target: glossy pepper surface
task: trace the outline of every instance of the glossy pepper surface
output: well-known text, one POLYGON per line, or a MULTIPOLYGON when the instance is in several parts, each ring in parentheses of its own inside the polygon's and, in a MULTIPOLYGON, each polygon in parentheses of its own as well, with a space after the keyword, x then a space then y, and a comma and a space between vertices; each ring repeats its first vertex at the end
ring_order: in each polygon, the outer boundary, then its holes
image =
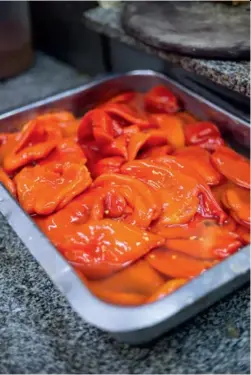
POLYGON ((116 92, 116 96, 100 101, 98 105, 86 112, 82 118, 76 118, 73 113, 61 110, 43 114, 31 119, 12 134, 0 133, 0 183, 4 185, 74 269, 77 275, 96 297, 114 305, 135 306, 155 302, 173 293, 192 279, 231 255, 250 242, 250 162, 226 145, 216 124, 209 121, 201 121, 188 112, 182 110, 182 102, 165 86, 155 86, 147 92, 116 92))

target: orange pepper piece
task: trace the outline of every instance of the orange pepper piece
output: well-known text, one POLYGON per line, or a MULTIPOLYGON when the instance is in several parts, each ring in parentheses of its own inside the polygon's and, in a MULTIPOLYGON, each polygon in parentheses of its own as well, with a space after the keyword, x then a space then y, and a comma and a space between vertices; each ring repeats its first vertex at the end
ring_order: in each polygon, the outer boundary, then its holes
POLYGON ((184 125, 191 123, 194 123, 199 121, 192 115, 188 112, 184 111, 183 112, 179 112, 176 114, 182 121, 184 125))
POLYGON ((185 139, 182 120, 181 121, 177 115, 159 114, 154 114, 156 115, 152 115, 152 117, 153 121, 157 124, 158 128, 164 132, 165 132, 167 139, 169 144, 175 148, 177 148, 184 147, 185 143, 185 139))
POLYGON ((149 263, 144 260, 141 260, 105 279, 100 280, 96 281, 90 281, 89 286, 92 291, 102 293, 103 290, 117 293, 136 294, 142 295, 147 297, 153 294, 158 288, 164 284, 165 279, 149 265, 149 263))
POLYGON ((102 188, 92 188, 87 190, 83 193, 76 197, 64 207, 61 210, 47 216, 38 216, 33 217, 35 222, 40 228, 50 239, 56 247, 61 243, 62 239, 62 233, 66 233, 74 229, 76 225, 84 224, 87 223, 90 218, 91 209, 96 199, 97 195, 101 194, 102 188))
POLYGON ((136 306, 141 305, 145 303, 145 296, 139 294, 133 293, 129 293, 113 292, 106 290, 100 289, 98 289, 92 292, 99 298, 103 300, 108 303, 115 305, 128 306, 136 306))
POLYGON ((221 184, 216 186, 212 186, 211 192, 212 190, 213 195, 218 203, 221 207, 225 207, 224 206, 222 202, 222 198, 226 189, 230 186, 233 186, 233 183, 230 181, 227 180, 221 183, 221 184))
POLYGON ((47 121, 49 120, 44 116, 40 116, 31 121, 26 124, 21 132, 18 137, 18 140, 15 147, 6 155, 3 161, 3 165, 5 170, 9 173, 11 173, 24 166, 38 160, 45 158, 56 146, 58 141, 62 138, 62 134, 60 129, 57 123, 47 121))
POLYGON ((229 209, 231 214, 236 221, 245 226, 250 227, 251 220, 250 219, 250 191, 244 188, 233 186, 234 187, 229 187, 225 190, 223 198, 223 202, 225 206, 229 209))
POLYGON ((124 164, 121 169, 121 173, 133 176, 139 179, 147 184, 155 190, 157 195, 162 203, 162 214, 159 220, 159 226, 175 224, 181 224, 190 221, 197 211, 199 207, 199 201, 198 196, 201 195, 205 196, 205 200, 211 208, 210 212, 212 212, 212 216, 217 215, 221 222, 225 220, 226 216, 215 200, 207 186, 194 177, 192 172, 189 170, 187 174, 183 166, 178 163, 174 157, 168 156, 160 159, 155 159, 154 161, 140 160, 124 164))
POLYGON ((187 239, 201 237, 203 233, 205 233, 208 226, 213 226, 221 228, 225 231, 230 232, 234 232, 236 228, 236 224, 234 220, 229 216, 224 223, 220 225, 213 219, 207 219, 200 215, 196 213, 193 219, 189 222, 184 224, 176 225, 171 225, 160 227, 154 225, 151 227, 151 231, 160 235, 167 239, 187 239))
POLYGON ((201 175, 208 185, 217 185, 221 182, 222 176, 215 167, 211 164, 210 155, 207 151, 203 149, 198 146, 190 146, 176 151, 174 154, 177 158, 178 162, 179 160, 183 163, 189 164, 193 166, 197 171, 201 175))
POLYGON ((130 134, 122 134, 111 142, 111 143, 104 146, 103 146, 101 151, 102 151, 103 156, 118 156, 122 157, 127 160, 128 158, 128 153, 127 149, 128 139, 130 136, 130 134))
POLYGON ((82 149, 87 160, 86 165, 92 176, 93 171, 95 168, 97 162, 102 159, 102 155, 100 147, 99 147, 95 141, 90 141, 92 142, 87 142, 83 144, 80 145, 81 149, 82 149))
POLYGON ((158 248, 149 253, 146 258, 150 265, 163 274, 173 278, 192 278, 199 275, 206 270, 217 264, 217 261, 201 260, 183 254, 176 251, 160 248, 158 248))
POLYGON ((40 165, 45 165, 49 166, 51 164, 63 164, 67 162, 83 164, 85 164, 87 160, 83 151, 79 145, 72 139, 74 138, 68 138, 61 141, 60 141, 56 148, 47 156, 47 158, 39 162, 40 165))
POLYGON ((167 138, 166 134, 162 131, 156 130, 152 130, 146 133, 140 132, 131 135, 128 145, 128 160, 131 161, 135 159, 140 151, 141 150, 147 149, 151 147, 152 146, 157 146, 166 145, 167 143, 167 138))
POLYGON ((14 180, 16 183, 19 202, 28 213, 32 214, 47 215, 62 208, 74 198, 86 189, 92 183, 88 170, 84 165, 70 163, 66 163, 62 165, 55 165, 54 168, 45 166, 25 167, 15 176, 14 180))
POLYGON ((138 159, 153 159, 157 157, 164 156, 172 153, 173 151, 173 147, 169 145, 165 145, 163 146, 154 146, 148 149, 141 151, 138 157, 138 159))
POLYGON ((195 168, 194 168, 189 164, 183 161, 179 161, 177 157, 171 156, 164 156, 166 157, 155 158, 155 163, 166 166, 168 168, 172 167, 173 168, 181 171, 188 176, 191 176, 196 179, 197 183, 198 191, 198 197, 200 201, 200 204, 198 213, 205 217, 218 217, 219 223, 223 224, 227 217, 226 213, 222 209, 218 203, 215 199, 210 189, 207 185, 205 181, 195 168))
POLYGON ((77 132, 78 124, 79 121, 76 119, 72 113, 65 111, 58 111, 54 112, 46 113, 38 117, 39 119, 51 124, 53 128, 54 125, 60 128, 61 132, 64 137, 68 137, 75 136, 77 132))
POLYGON ((92 173, 93 177, 95 178, 103 174, 112 173, 118 173, 120 172, 120 168, 125 161, 125 160, 123 157, 119 156, 112 156, 114 157, 109 157, 99 160, 93 168, 92 173))
POLYGON ((112 217, 121 216, 125 222, 147 228, 153 220, 159 217, 161 210, 161 206, 158 198, 151 188, 142 182, 132 177, 118 174, 104 174, 96 179, 93 186, 103 186, 107 188, 107 191, 105 191, 104 196, 100 195, 97 200, 98 207, 102 206, 102 209, 95 207, 92 208, 96 211, 101 212, 101 217, 94 217, 97 219, 102 217, 106 211, 108 216, 112 215, 112 217), (113 213, 115 210, 116 214, 113 213))
POLYGON ((164 86, 160 85, 154 87, 145 94, 144 101, 146 110, 152 112, 177 113, 180 107, 178 101, 178 100, 172 92, 164 86))
POLYGON ((14 183, 0 166, 0 184, 1 182, 4 186, 10 193, 12 195, 15 197, 16 197, 16 187, 14 183))
POLYGON ((176 278, 166 282, 164 285, 160 286, 160 288, 155 292, 151 295, 151 297, 146 300, 146 303, 152 303, 163 298, 168 295, 172 293, 181 287, 189 281, 188 279, 182 278, 180 279, 176 278))
POLYGON ((239 240, 239 236, 235 233, 226 231, 222 227, 216 226, 210 227, 198 228, 198 236, 193 236, 188 239, 168 239, 166 242, 167 249, 171 250, 178 251, 196 258, 203 259, 223 259, 234 253, 241 247, 241 243, 239 240))
POLYGON ((122 128, 117 132, 113 122, 111 118, 104 110, 100 109, 95 109, 86 113, 80 121, 78 132, 78 139, 80 143, 85 143, 83 142, 95 140, 98 145, 103 145, 111 143, 116 137, 122 133, 122 128))
POLYGON ((236 232, 239 236, 241 240, 245 245, 250 243, 250 228, 243 227, 242 225, 238 225, 236 231, 236 232))
POLYGON ((71 231, 62 236, 61 244, 57 245, 59 249, 69 262, 75 267, 79 269, 90 279, 97 279, 106 277, 130 264, 147 253, 153 248, 163 244, 164 240, 160 236, 141 230, 134 226, 108 219, 98 221, 94 220, 82 225, 75 226, 71 231))
POLYGON ((115 139, 109 144, 103 146, 101 150, 104 157, 105 156, 120 156, 127 160, 128 158, 128 149, 127 149, 130 139, 133 135, 138 133, 140 131, 138 126, 136 125, 132 125, 125 127, 123 130, 123 134, 122 134, 115 139))
POLYGON ((191 123, 187 124, 184 128, 186 143, 188 145, 198 145, 203 148, 210 150, 215 150, 219 146, 223 145, 224 142, 216 125, 210 122, 201 122, 191 123))
POLYGON ((122 119, 122 124, 127 125, 133 124, 138 126, 141 129, 147 129, 151 127, 154 127, 154 125, 150 119, 148 118, 147 114, 141 111, 138 111, 132 107, 129 107, 128 105, 121 103, 112 103, 105 106, 104 109, 105 112, 116 119, 120 122, 122 119))
POLYGON ((233 150, 228 147, 219 147, 213 154, 211 158, 213 163, 220 173, 233 182, 238 185, 245 188, 250 189, 250 164, 248 160, 241 155, 240 155, 233 150))

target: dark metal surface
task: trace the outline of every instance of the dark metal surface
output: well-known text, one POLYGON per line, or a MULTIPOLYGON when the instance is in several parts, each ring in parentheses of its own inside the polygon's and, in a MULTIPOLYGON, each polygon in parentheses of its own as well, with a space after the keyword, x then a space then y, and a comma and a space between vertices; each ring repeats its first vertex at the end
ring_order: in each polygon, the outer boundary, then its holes
MULTIPOLYGON (((155 303, 138 307, 123 307, 110 305, 96 298, 78 278, 73 270, 36 226, 4 188, 0 185, 0 211, 4 216, 29 250, 68 300, 71 305, 83 319, 108 332, 120 340, 135 344, 146 342, 151 340, 191 317, 248 281, 250 268, 250 246, 245 247, 235 254, 193 280, 174 293, 155 303)), ((151 71, 137 71, 122 75, 117 75, 99 80, 83 86, 13 111, 7 113, 0 116, 0 131, 13 131, 30 118, 40 113, 53 109, 65 109, 73 111, 76 115, 80 115, 101 101, 123 91, 131 89, 144 91, 160 83, 167 85, 180 99, 184 104, 185 108, 200 118, 215 121, 228 136, 238 140, 244 145, 248 145, 250 130, 249 124, 228 113, 220 108, 162 75, 151 71)))

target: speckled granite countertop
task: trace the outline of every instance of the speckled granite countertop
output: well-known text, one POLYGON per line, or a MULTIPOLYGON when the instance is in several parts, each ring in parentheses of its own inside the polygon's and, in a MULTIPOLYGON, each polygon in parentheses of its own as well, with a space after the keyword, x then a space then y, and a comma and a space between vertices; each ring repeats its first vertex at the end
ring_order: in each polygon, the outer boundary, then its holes
MULTIPOLYGON (((57 290, 0 214, 0 373, 139 373, 181 373, 250 373, 249 349, 250 301, 249 286, 245 287, 226 298, 195 318, 184 324, 155 342, 142 348, 134 347, 118 343, 108 335, 82 321, 73 311, 62 295, 57 290)), ((13 106, 27 103, 44 95, 48 95, 66 87, 75 86, 84 80, 72 68, 39 54, 33 68, 20 76, 0 85, 0 112, 13 106)))
POLYGON ((135 47, 152 55, 156 55, 167 61, 183 67, 187 71, 196 73, 210 79, 215 82, 234 90, 246 95, 250 96, 250 63, 247 61, 239 62, 229 61, 209 60, 193 58, 164 52, 148 46, 125 34, 121 26, 120 19, 122 6, 117 6, 117 7, 105 9, 100 7, 86 11, 84 14, 84 22, 89 28, 118 40, 130 46, 135 47))

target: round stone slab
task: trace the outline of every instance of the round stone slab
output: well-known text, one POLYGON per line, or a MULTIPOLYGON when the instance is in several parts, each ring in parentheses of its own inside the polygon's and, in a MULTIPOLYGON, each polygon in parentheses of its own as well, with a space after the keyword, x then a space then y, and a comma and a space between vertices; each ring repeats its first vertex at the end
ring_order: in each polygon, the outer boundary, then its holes
POLYGON ((250 7, 249 2, 245 2, 237 6, 233 6, 230 2, 178 1, 167 1, 163 2, 157 1, 137 2, 127 2, 122 13, 122 24, 126 32, 142 42, 153 47, 170 52, 178 53, 196 57, 215 59, 237 60, 250 59, 250 7))

